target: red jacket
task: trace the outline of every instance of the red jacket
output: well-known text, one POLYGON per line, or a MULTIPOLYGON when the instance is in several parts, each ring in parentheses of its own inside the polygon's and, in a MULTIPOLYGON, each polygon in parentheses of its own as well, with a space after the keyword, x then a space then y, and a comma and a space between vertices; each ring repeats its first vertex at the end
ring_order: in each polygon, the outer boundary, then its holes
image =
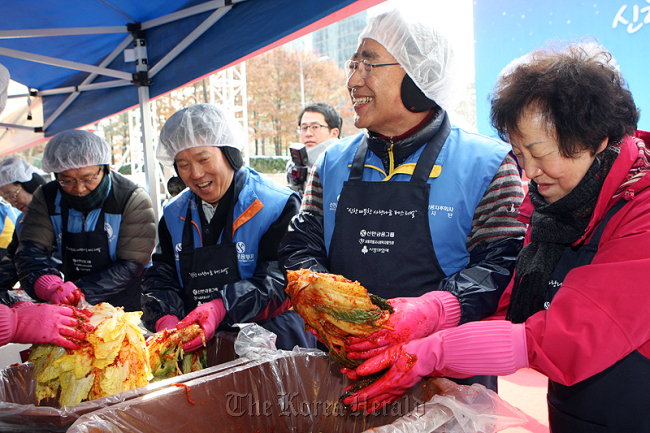
MULTIPOLYGON (((573 245, 578 245, 588 241, 598 223, 603 219, 609 209, 622 199, 629 201, 608 223, 602 235, 597 252, 591 264, 573 269, 568 273, 548 309, 536 313, 526 321, 527 347, 530 366, 560 384, 571 385, 597 374, 636 350, 650 359, 650 328, 646 314, 650 309, 650 187, 650 173, 633 183, 627 181, 638 165, 648 164, 641 157, 643 142, 627 136, 621 146, 621 151, 605 181, 590 222, 584 236, 573 245)), ((512 288, 512 281, 501 298, 498 311, 491 319, 501 319, 505 316, 512 288)), ((530 226, 526 236, 526 244, 530 237, 530 226)), ((526 214, 526 206, 522 204, 522 214, 526 214)))

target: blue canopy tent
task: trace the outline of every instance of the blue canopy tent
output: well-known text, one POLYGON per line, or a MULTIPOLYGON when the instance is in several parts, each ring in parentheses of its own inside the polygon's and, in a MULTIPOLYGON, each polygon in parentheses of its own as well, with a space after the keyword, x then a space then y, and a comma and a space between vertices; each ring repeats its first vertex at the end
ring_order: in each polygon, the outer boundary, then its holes
MULTIPOLYGON (((0 4, 0 62, 9 69, 12 79, 28 87, 32 96, 42 96, 44 125, 36 130, 48 137, 61 131, 86 125, 139 104, 141 109, 147 186, 155 185, 154 157, 152 123, 150 117, 149 100, 271 47, 279 41, 287 41, 378 4, 384 0, 190 0, 184 3, 176 0, 29 0, 3 0, 0 4)), ((157 188, 148 188, 154 202, 158 201, 157 188)))

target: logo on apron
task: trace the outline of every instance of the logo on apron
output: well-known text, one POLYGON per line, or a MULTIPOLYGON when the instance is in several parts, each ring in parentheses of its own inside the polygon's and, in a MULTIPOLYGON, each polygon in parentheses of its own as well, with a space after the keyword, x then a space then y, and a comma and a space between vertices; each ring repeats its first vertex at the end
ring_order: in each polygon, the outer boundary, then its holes
POLYGON ((107 234, 109 241, 109 242, 113 240, 114 240, 114 232, 112 227, 109 223, 105 223, 104 225, 104 229, 107 234))

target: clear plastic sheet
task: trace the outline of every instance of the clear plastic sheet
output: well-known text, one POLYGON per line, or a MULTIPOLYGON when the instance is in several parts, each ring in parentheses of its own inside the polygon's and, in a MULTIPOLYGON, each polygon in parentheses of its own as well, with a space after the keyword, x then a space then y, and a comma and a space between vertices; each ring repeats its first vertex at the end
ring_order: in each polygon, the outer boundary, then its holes
POLYGON ((339 373, 340 366, 322 352, 310 350, 275 351, 264 329, 252 325, 242 329, 235 346, 242 363, 206 376, 193 378, 184 382, 187 387, 168 387, 82 416, 69 428, 68 433, 113 432, 196 432, 213 431, 242 433, 271 432, 363 432, 368 430, 386 432, 495 432, 507 427, 524 424, 527 420, 522 413, 502 400, 494 393, 479 385, 462 386, 441 378, 423 380, 399 401, 378 414, 368 415, 351 411, 340 404, 338 399, 348 384, 347 378, 339 373))
POLYGON ((56 401, 43 401, 37 406, 35 393, 34 366, 30 363, 19 364, 0 371, 0 431, 64 431, 77 419, 84 414, 149 394, 155 391, 169 387, 176 383, 181 383, 249 362, 245 359, 237 360, 234 350, 235 335, 227 333, 218 333, 208 346, 208 365, 213 366, 203 370, 153 383, 146 386, 92 401, 83 402, 71 407, 59 407, 56 401))

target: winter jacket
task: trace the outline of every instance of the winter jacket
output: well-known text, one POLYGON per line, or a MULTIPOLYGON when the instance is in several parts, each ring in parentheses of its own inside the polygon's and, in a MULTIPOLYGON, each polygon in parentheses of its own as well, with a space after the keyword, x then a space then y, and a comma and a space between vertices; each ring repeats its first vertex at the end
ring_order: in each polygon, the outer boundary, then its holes
MULTIPOLYGON (((227 284, 213 296, 223 298, 226 315, 223 324, 227 326, 237 323, 264 321, 281 313, 290 306, 285 291, 286 282, 277 265, 277 248, 291 218, 297 213, 300 203, 298 196, 287 188, 278 186, 270 179, 244 167, 235 173, 231 194, 235 202, 233 222, 257 200, 264 206, 251 214, 249 219, 233 232, 233 242, 245 242, 247 253, 254 251, 253 263, 249 263, 249 257, 238 256, 241 280, 233 284, 227 284)), ((198 203, 196 212, 203 214, 201 200, 188 189, 165 206, 164 215, 159 224, 159 243, 154 254, 152 266, 144 273, 142 301, 143 322, 147 328, 153 331, 157 320, 168 313, 182 319, 191 311, 186 308, 183 301, 183 287, 178 272, 173 237, 178 236, 171 233, 168 219, 185 217, 187 206, 178 207, 179 202, 187 203, 190 198, 198 203)), ((216 210, 231 208, 225 194, 216 210)), ((202 222, 202 234, 211 227, 203 218, 199 218, 202 222)), ((204 246, 217 244, 216 238, 212 243, 206 242, 206 236, 202 236, 204 246)), ((211 222, 215 224, 216 214, 211 222)))
MULTIPOLYGON (((569 271, 547 309, 534 314, 525 322, 527 347, 530 366, 548 376, 552 381, 570 386, 600 373, 634 351, 638 352, 650 361, 650 331, 645 314, 650 308, 650 280, 647 276, 650 265, 650 178, 647 171, 638 172, 637 166, 648 165, 641 159, 643 144, 628 136, 623 141, 620 152, 605 181, 589 224, 583 236, 572 245, 577 246, 588 242, 595 229, 608 211, 621 200, 628 202, 608 222, 601 236, 597 251, 591 263, 569 271)), ((512 288, 512 281, 500 301, 499 310, 492 318, 503 318, 507 310, 512 288)), ((526 239, 528 243, 530 227, 526 239)))
MULTIPOLYGON (((84 294, 88 302, 92 304, 107 301, 114 297, 122 298, 129 295, 126 290, 139 290, 137 283, 145 266, 149 264, 155 241, 155 219, 151 200, 147 192, 118 173, 111 171, 111 186, 103 207, 108 202, 116 203, 122 212, 116 216, 119 221, 119 231, 116 242, 111 243, 111 253, 112 265, 100 272, 74 281, 84 294)), ((57 181, 53 181, 36 190, 28 207, 19 237, 20 242, 15 255, 15 261, 22 288, 33 298, 38 299, 34 292, 34 284, 39 277, 46 274, 61 275, 52 256, 52 250, 61 235, 60 228, 55 226, 54 221, 60 220, 60 207, 55 202, 58 198, 49 202, 45 197, 61 197, 57 181)), ((86 231, 94 230, 96 219, 91 217, 99 213, 101 208, 92 211, 83 219, 86 231)), ((82 218, 79 212, 71 208, 68 228, 72 225, 76 219, 82 218)), ((114 234, 107 232, 109 239, 114 234)))

